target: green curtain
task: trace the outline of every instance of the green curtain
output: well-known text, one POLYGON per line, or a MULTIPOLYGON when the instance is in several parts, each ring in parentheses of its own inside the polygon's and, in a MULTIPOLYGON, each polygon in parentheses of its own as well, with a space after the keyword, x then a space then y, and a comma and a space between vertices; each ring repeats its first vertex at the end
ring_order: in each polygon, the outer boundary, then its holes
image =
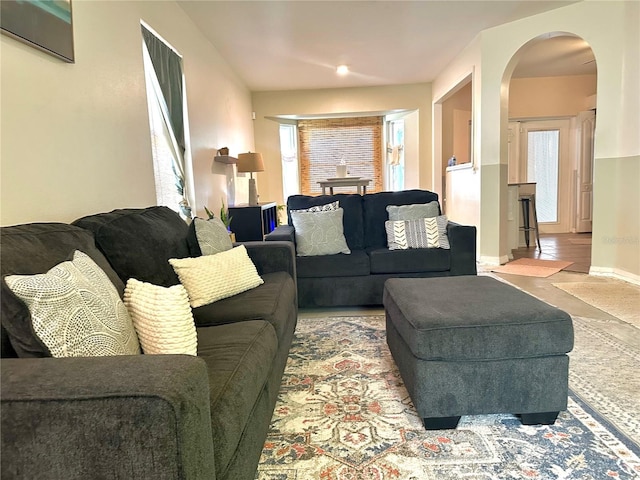
POLYGON ((146 45, 168 109, 173 130, 176 138, 183 154, 185 150, 185 144, 183 116, 183 102, 182 59, 169 47, 143 26, 142 27, 142 33, 146 45))
POLYGON ((188 219, 192 218, 192 212, 188 198, 186 180, 184 120, 183 105, 183 77, 181 57, 146 28, 141 26, 144 42, 151 61, 157 82, 155 82, 156 95, 165 125, 171 137, 174 148, 174 160, 172 164, 172 168, 175 178, 175 186, 177 191, 182 197, 179 207, 184 217, 188 219))

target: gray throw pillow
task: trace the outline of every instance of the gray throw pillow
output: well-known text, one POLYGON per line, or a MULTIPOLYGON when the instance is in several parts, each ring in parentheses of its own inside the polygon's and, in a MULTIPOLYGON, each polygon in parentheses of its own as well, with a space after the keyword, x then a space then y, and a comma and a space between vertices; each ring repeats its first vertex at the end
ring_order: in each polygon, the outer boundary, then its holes
POLYGON ((292 211, 291 215, 295 233, 297 256, 305 256, 330 255, 341 253, 350 254, 351 252, 347 245, 343 230, 343 208, 338 208, 337 210, 333 210, 313 212, 302 212, 292 211))
POLYGON ((393 221, 404 220, 413 220, 425 218, 432 218, 440 215, 439 204, 436 200, 425 204, 414 204, 398 206, 394 205, 388 205, 386 208, 389 216, 389 220, 393 221))
POLYGON ((207 220, 196 218, 194 219, 196 236, 202 255, 210 255, 230 250, 233 246, 227 229, 220 219, 214 218, 207 220))
POLYGON ((447 219, 446 215, 436 217, 413 220, 385 221, 385 227, 387 235, 388 249, 393 250, 423 248, 434 248, 451 249, 446 231, 447 219))

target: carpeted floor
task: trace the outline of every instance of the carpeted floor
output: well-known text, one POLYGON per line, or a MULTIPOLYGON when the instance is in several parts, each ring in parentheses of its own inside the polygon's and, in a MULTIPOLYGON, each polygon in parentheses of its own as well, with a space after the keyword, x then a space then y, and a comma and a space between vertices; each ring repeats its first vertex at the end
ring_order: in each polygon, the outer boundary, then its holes
POLYGON ((520 258, 504 265, 491 268, 492 272, 511 274, 545 278, 550 276, 570 266, 573 262, 558 260, 546 260, 527 258, 520 258))
POLYGON ((273 419, 256 478, 262 480, 371 480, 394 479, 418 480, 499 479, 588 479, 611 478, 629 479, 640 477, 639 414, 632 397, 638 386, 627 379, 637 377, 640 346, 623 344, 614 337, 607 337, 605 328, 586 319, 576 318, 576 346, 571 358, 569 406, 553 426, 522 426, 517 418, 508 414, 463 417, 456 430, 425 431, 413 407, 386 345, 384 316, 300 319, 273 419), (627 381, 627 390, 616 388, 627 381))
POLYGON ((595 281, 591 279, 587 282, 573 282, 553 283, 554 286, 605 312, 640 328, 640 287, 631 284, 620 280, 605 278, 595 281))

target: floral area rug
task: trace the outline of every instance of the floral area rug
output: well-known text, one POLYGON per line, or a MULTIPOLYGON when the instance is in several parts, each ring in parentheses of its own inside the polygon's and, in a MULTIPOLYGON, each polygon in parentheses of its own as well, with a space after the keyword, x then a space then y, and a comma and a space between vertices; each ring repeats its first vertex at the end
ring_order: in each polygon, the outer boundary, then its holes
POLYGON ((426 431, 417 415, 387 347, 384 316, 363 317, 300 318, 268 437, 265 444, 256 478, 260 480, 366 480, 401 479, 405 480, 566 479, 592 480, 610 478, 627 479, 640 478, 640 451, 637 440, 629 438, 577 396, 570 394, 568 408, 552 426, 523 426, 515 416, 506 414, 463 417, 455 430, 426 431))

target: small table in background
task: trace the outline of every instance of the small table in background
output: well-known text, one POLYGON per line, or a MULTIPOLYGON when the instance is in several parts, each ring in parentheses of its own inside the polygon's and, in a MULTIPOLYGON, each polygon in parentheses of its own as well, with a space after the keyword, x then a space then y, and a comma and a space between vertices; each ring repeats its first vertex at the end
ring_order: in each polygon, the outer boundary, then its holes
POLYGON ((327 186, 331 195, 333 195, 333 191, 334 187, 340 187, 353 186, 357 187, 357 193, 361 195, 365 195, 367 186, 370 184, 371 180, 369 179, 363 179, 359 177, 353 178, 346 177, 342 178, 336 178, 328 179, 324 181, 320 181, 316 182, 322 187, 322 194, 325 195, 327 186))

